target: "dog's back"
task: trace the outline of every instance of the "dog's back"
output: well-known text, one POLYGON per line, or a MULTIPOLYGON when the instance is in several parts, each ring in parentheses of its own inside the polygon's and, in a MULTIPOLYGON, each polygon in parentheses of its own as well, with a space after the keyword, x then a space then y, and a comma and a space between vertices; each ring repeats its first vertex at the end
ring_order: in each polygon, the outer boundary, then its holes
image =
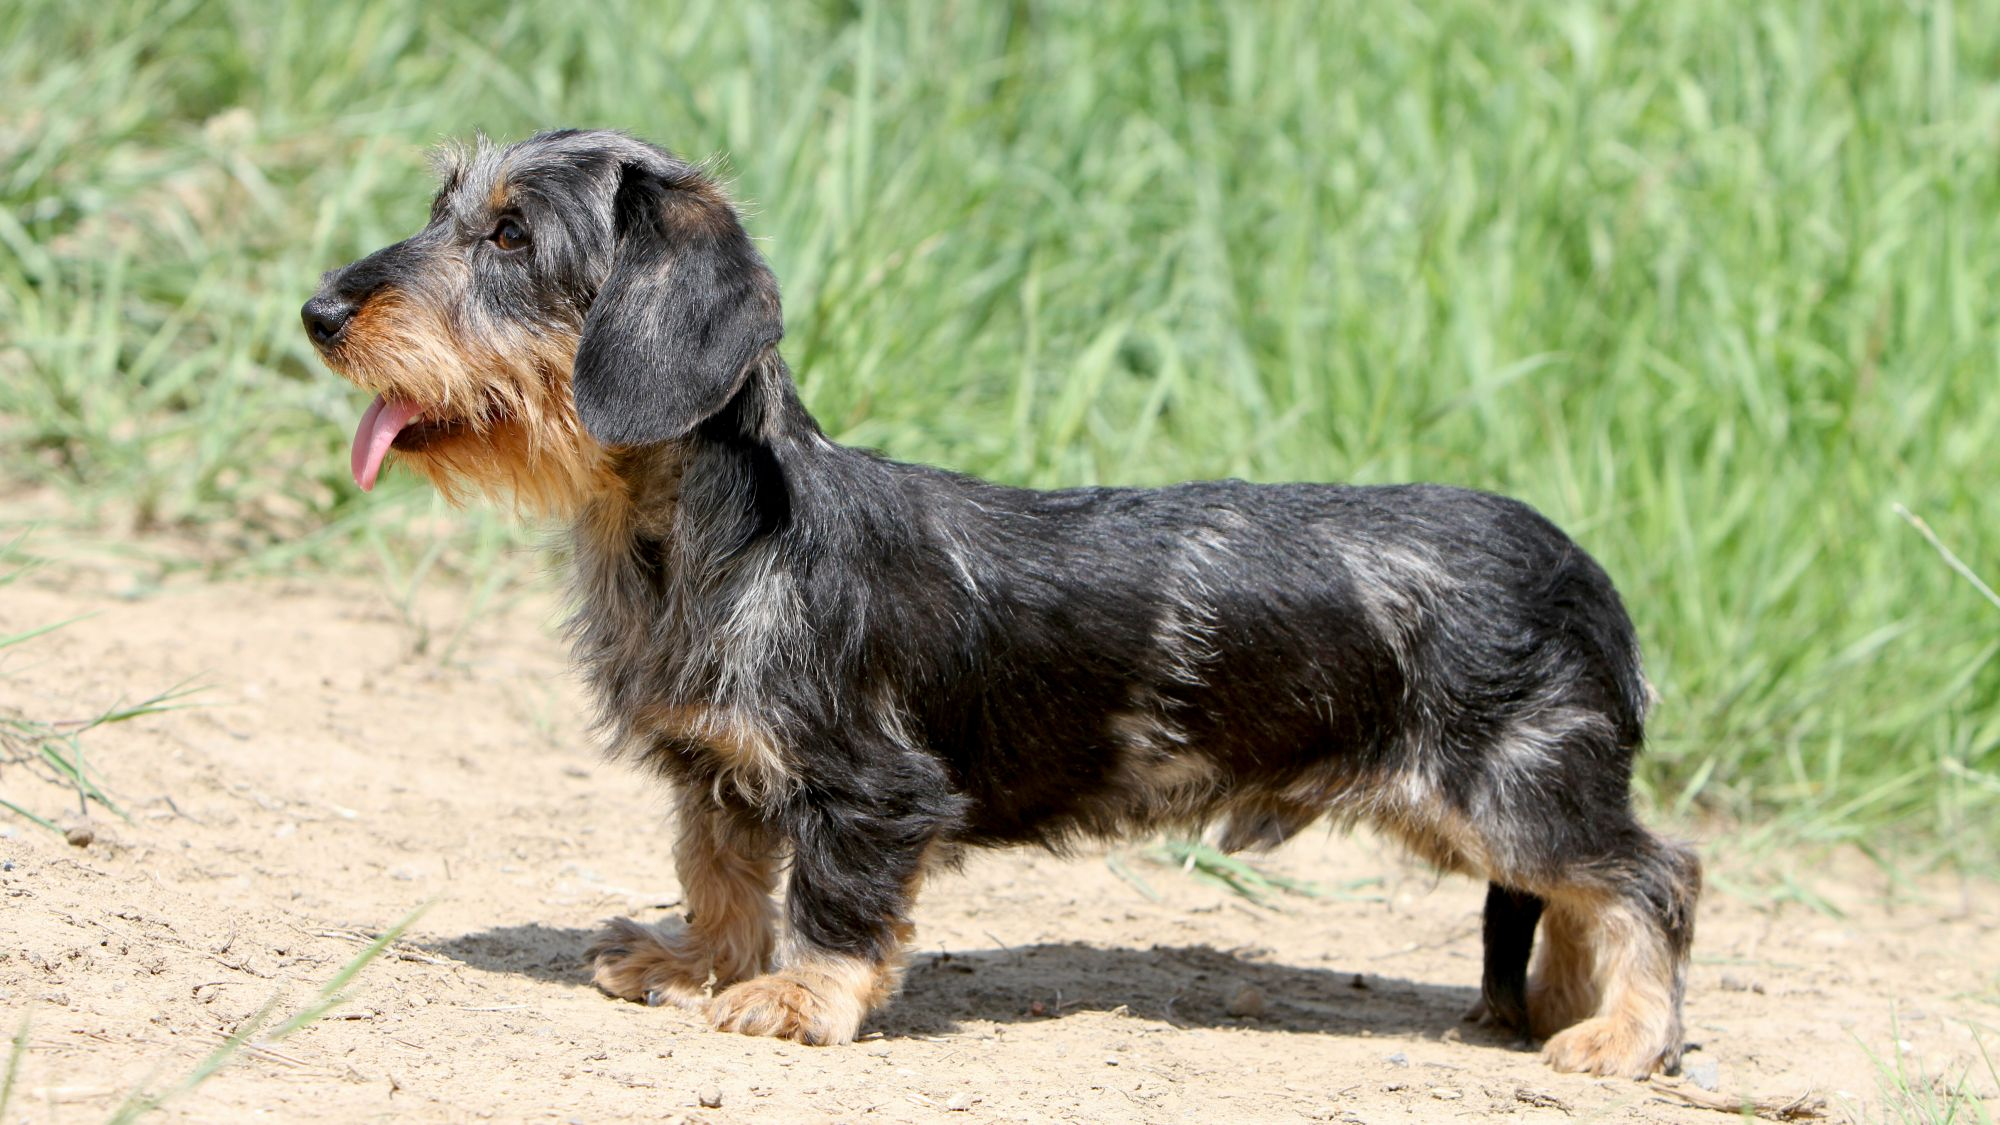
POLYGON ((920 468, 892 467, 891 475, 915 477, 852 498, 846 507, 903 506, 866 523, 904 527, 903 537, 875 536, 839 599, 878 608, 866 614, 806 611, 820 622, 845 620, 874 634, 847 645, 854 697, 904 696, 926 746, 949 762, 954 782, 971 797, 964 838, 975 843, 1050 842, 1072 832, 1105 835, 1219 817, 1226 843, 1274 844, 1321 813, 1363 818, 1434 800, 1464 811, 1511 787, 1619 785, 1641 735, 1646 693, 1634 634, 1608 578, 1578 546, 1523 504, 1487 494, 1437 486, 1352 487, 1201 482, 1160 489, 1084 489, 1047 493, 1003 489, 920 468))

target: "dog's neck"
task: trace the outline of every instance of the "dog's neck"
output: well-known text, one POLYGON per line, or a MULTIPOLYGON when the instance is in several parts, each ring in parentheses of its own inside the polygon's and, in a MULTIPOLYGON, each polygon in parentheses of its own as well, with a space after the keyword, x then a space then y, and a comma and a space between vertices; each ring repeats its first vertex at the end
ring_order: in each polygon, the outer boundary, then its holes
POLYGON ((731 402, 685 438, 653 445, 620 447, 607 451, 607 484, 578 508, 571 525, 575 565, 593 572, 577 574, 579 592, 644 579, 658 585, 663 567, 682 568, 681 581, 703 581, 709 572, 728 564, 753 543, 784 528, 794 516, 784 465, 838 452, 803 405, 786 364, 774 347, 762 355, 731 402))
MULTIPOLYGON (((752 586, 791 556, 789 533, 798 527, 792 485, 812 459, 854 455, 828 441, 802 405, 782 360, 772 350, 724 409, 683 440, 608 450, 609 473, 616 483, 584 504, 571 522, 571 591, 575 604, 568 629, 578 658, 600 699, 601 713, 614 727, 647 705, 706 706, 717 652, 710 640, 728 633, 713 617, 718 607, 736 604, 728 589, 752 586), (679 640, 663 645, 663 631, 681 633, 679 640)), ((618 745, 626 732, 613 730, 612 743, 618 745)))

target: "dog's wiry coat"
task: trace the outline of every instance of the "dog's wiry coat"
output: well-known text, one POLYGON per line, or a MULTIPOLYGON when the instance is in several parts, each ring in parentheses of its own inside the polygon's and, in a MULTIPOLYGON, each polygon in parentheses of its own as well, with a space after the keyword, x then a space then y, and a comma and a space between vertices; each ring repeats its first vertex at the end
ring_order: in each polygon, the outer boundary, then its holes
POLYGON ((382 396, 356 440, 356 477, 370 483, 387 443, 442 486, 511 494, 570 521, 575 609, 569 628, 611 746, 659 771, 680 793, 677 859, 692 918, 673 933, 618 920, 591 951, 599 985, 624 998, 703 1003, 716 1027, 823 1043, 847 1041, 897 987, 912 901, 927 864, 966 846, 1043 844, 1207 827, 1229 848, 1275 846, 1318 818, 1374 824, 1441 868, 1489 879, 1482 1009, 1490 1020, 1547 1039, 1546 1058, 1561 1068, 1639 1076, 1676 1063, 1682 1049, 1680 1009, 1700 875, 1693 852, 1649 833, 1629 811, 1629 775, 1649 698, 1633 630, 1606 575, 1581 549, 1524 504, 1462 489, 1204 482, 1157 489, 1017 490, 832 444, 803 407, 777 347, 782 330, 777 286, 723 194, 696 167, 621 134, 563 132, 453 156, 424 231, 327 277, 305 320, 331 366, 382 396), (1538 923, 1545 937, 1531 978, 1526 968, 1538 923), (783 925, 770 900, 783 866, 783 925))

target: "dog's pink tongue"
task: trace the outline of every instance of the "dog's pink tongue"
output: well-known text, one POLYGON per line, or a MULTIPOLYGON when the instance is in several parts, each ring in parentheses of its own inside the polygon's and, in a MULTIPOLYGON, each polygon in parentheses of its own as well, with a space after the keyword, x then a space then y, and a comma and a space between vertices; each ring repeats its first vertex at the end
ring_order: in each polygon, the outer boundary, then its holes
POLYGON ((417 404, 402 400, 394 400, 378 395, 367 408, 356 431, 351 453, 351 468, 354 480, 363 491, 372 491, 384 459, 399 431, 421 411, 417 404))

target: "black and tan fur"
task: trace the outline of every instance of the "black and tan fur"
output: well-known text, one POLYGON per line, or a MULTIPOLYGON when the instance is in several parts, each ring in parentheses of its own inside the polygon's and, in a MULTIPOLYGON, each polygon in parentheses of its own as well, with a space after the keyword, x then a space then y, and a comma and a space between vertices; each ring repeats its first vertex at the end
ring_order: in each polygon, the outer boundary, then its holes
POLYGON ((1681 1003, 1701 874, 1693 852, 1650 833, 1631 814, 1627 784, 1649 697, 1633 630, 1606 575, 1576 544, 1522 503, 1456 488, 1192 483, 1161 489, 1018 490, 833 444, 803 407, 782 357, 779 289, 727 200, 701 169, 619 133, 559 132, 448 155, 430 223, 414 237, 327 276, 304 316, 327 363, 357 384, 424 409, 394 440, 401 459, 453 494, 471 487, 567 520, 573 540, 573 642, 611 747, 665 776, 679 795, 675 856, 691 916, 672 931, 616 920, 590 952, 598 984, 616 996, 701 1006, 714 1027, 823 1044, 846 1042, 897 989, 913 899, 926 867, 968 846, 1049 845, 1205 825, 1229 848, 1273 846, 1320 818, 1375 825, 1441 868, 1489 880, 1483 1014, 1543 1040, 1556 1068, 1638 1076, 1676 1065, 1682 1050, 1681 1003))

